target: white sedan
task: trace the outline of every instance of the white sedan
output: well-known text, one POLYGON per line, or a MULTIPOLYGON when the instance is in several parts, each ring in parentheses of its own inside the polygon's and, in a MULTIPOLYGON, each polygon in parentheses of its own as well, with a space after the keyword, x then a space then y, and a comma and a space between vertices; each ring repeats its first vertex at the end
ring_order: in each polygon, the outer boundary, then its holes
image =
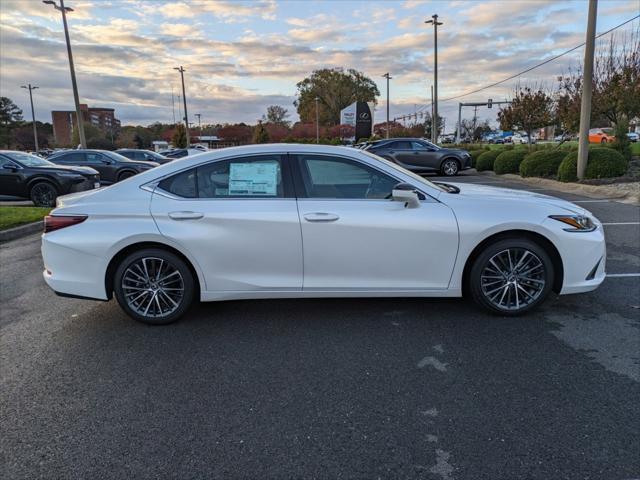
POLYGON ((42 243, 45 282, 59 295, 105 300, 114 297, 132 318, 150 324, 167 324, 182 316, 194 300, 209 301, 237 299, 323 297, 469 297, 490 311, 504 315, 521 314, 541 304, 551 291, 566 294, 592 291, 605 279, 605 243, 602 225, 587 210, 566 201, 533 193, 478 185, 433 183, 366 151, 343 147, 273 144, 222 149, 180 159, 158 167, 107 188, 60 197, 57 206, 46 219, 42 243))

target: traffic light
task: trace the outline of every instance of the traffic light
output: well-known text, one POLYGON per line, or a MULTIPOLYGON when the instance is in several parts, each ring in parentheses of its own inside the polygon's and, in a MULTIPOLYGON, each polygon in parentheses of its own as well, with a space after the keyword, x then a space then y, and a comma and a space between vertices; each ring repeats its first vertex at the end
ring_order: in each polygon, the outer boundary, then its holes
POLYGON ((487 107, 490 108, 492 108, 492 100, 493 99, 489 98, 487 103, 487 107))

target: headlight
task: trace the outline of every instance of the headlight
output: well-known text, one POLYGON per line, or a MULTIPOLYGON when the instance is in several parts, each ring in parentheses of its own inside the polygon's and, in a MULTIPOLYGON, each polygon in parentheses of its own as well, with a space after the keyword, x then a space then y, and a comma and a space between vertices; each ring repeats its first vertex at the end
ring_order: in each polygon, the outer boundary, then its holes
POLYGON ((73 172, 58 172, 57 175, 61 177, 76 179, 84 179, 84 178, 81 174, 73 172))
POLYGON ((571 228, 566 228, 563 230, 570 232, 589 232, 594 231, 597 227, 594 223, 590 217, 583 215, 553 215, 548 217, 558 221, 559 221, 569 226, 571 228))

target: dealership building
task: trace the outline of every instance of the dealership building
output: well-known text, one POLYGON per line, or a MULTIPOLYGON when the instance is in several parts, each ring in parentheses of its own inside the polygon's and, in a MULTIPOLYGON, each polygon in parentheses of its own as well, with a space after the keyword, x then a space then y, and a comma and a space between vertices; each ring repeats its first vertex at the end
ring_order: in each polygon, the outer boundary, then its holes
MULTIPOLYGON (((104 131, 108 136, 115 133, 120 129, 121 123, 115 116, 114 109, 110 108, 96 107, 89 107, 85 104, 80 104, 80 108, 84 123, 92 125, 104 131)), ((72 142, 73 132, 77 125, 76 118, 76 113, 74 109, 73 111, 52 111, 52 120, 55 143, 59 146, 70 146, 72 142)))

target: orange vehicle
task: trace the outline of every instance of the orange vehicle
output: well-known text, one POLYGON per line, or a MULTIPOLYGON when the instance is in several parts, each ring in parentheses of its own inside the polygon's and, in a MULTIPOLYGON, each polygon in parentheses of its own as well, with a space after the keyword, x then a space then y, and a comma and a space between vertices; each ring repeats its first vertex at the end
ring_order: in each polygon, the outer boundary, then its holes
POLYGON ((589 143, 609 143, 615 141, 615 137, 613 134, 613 128, 595 128, 589 130, 589 143))

